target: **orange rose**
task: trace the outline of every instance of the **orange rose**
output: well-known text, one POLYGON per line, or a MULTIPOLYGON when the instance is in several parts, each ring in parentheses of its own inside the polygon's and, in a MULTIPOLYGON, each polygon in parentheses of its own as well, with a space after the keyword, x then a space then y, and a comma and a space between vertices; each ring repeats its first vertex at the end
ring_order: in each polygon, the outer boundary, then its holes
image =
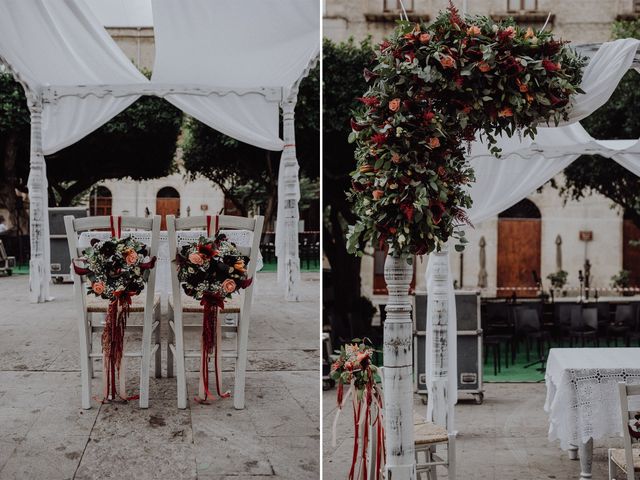
POLYGON ((534 96, 529 93, 528 94, 527 92, 526 97, 528 103, 532 103, 534 99, 534 96))
POLYGON ((105 288, 105 287, 104 283, 100 282, 94 282, 91 287, 94 293, 98 295, 100 295, 104 292, 105 288))
POLYGON ((223 281, 222 286, 223 290, 227 293, 231 293, 235 291, 236 290, 236 286, 235 282, 231 279, 227 279, 223 281))
POLYGON ((136 263, 138 259, 138 257, 137 253, 133 250, 129 250, 129 251, 125 257, 125 260, 128 265, 132 265, 136 263))
POLYGON ((443 67, 446 68, 451 68, 455 67, 455 61, 452 56, 446 55, 445 55, 440 58, 440 62, 443 67))
POLYGON ((394 152, 391 157, 392 162, 397 164, 401 162, 401 158, 399 154, 395 152, 394 152))
POLYGON ((421 33, 419 37, 420 42, 424 44, 428 43, 430 39, 430 35, 427 33, 421 33))
POLYGON ((377 189, 372 192, 372 195, 375 200, 378 200, 383 197, 385 191, 377 189))
POLYGON ((491 66, 488 63, 484 62, 480 62, 478 65, 479 70, 484 73, 485 72, 489 72, 487 71, 491 70, 491 66))
POLYGON ((234 267, 235 269, 241 272, 245 273, 246 271, 245 267, 245 263, 243 259, 239 259, 235 262, 234 267))
POLYGON ((440 146, 440 142, 438 138, 436 137, 432 137, 429 141, 429 145, 432 149, 437 148, 440 146))
POLYGON ((530 27, 529 27, 526 32, 524 36, 525 39, 531 39, 535 37, 535 35, 533 29, 530 27))
POLYGON ((389 109, 393 112, 397 112, 399 110, 401 102, 399 98, 394 98, 394 99, 390 101, 388 105, 389 109))
POLYGON ((192 253, 188 255, 189 262, 190 262, 196 265, 203 265, 204 261, 204 260, 200 254, 196 253, 192 253))
POLYGON ((477 36, 481 34, 481 30, 478 26, 474 25, 473 25, 467 29, 467 35, 470 36, 477 36))
POLYGON ((501 117, 509 117, 513 116, 513 112, 511 108, 510 107, 506 107, 504 108, 498 112, 498 116, 501 117))

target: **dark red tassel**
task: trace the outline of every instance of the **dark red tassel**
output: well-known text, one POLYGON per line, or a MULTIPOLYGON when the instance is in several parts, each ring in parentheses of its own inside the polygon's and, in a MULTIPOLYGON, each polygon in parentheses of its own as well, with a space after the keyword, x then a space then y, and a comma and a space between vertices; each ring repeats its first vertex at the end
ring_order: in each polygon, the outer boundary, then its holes
POLYGON ((105 326, 102 336, 103 360, 106 364, 106 390, 107 394, 105 400, 115 400, 118 398, 116 377, 116 373, 119 375, 123 353, 124 335, 129 314, 131 301, 131 293, 127 292, 123 294, 117 294, 115 299, 111 301, 108 307, 105 326))
MULTIPOLYGON (((201 304, 204 308, 203 313, 203 320, 201 362, 202 380, 204 386, 205 396, 204 400, 196 397, 196 401, 203 404, 209 397, 213 397, 209 389, 209 373, 208 369, 209 357, 218 346, 216 344, 218 322, 217 313, 219 308, 224 308, 224 299, 216 295, 207 294, 201 299, 201 304)), ((217 352, 216 351, 215 362, 215 372, 216 390, 219 397, 226 398, 230 394, 221 392, 220 381, 218 374, 217 352)))

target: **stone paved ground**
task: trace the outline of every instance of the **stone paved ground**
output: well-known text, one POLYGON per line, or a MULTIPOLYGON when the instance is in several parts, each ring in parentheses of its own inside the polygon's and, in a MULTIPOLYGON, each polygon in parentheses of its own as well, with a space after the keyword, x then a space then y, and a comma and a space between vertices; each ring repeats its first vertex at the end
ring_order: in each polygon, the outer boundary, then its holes
MULTIPOLYGON (((456 410, 456 424, 459 432, 457 454, 458 480, 535 480, 556 479, 561 480, 578 479, 580 472, 579 462, 569 460, 567 454, 559 449, 558 444, 549 442, 547 438, 548 424, 547 416, 543 409, 546 392, 545 385, 540 383, 514 384, 485 384, 485 402, 476 406, 470 396, 462 395, 456 410)), ((328 479, 344 479, 349 468, 352 444, 351 427, 352 418, 346 409, 340 419, 337 448, 331 448, 331 426, 335 413, 335 389, 323 393, 323 478, 328 479)), ((621 447, 621 439, 614 438, 595 443, 593 473, 593 480, 604 480, 608 479, 606 456, 608 447, 621 447)), ((416 395, 414 408, 424 416, 426 408, 416 395)), ((439 471, 438 479, 447 478, 445 473, 439 471)))
MULTIPOLYGON (((26 276, 0 278, 0 480, 129 478, 144 479, 317 479, 319 474, 319 399, 318 362, 319 274, 303 274, 302 302, 285 303, 273 273, 258 274, 250 334, 245 411, 234 410, 231 399, 218 401, 207 407, 191 402, 187 411, 176 410, 175 379, 151 379, 150 409, 141 411, 135 401, 125 405, 101 405, 96 402, 91 410, 81 410, 77 328, 72 313, 72 285, 53 285, 54 302, 38 305, 28 304, 26 276)), ((129 390, 136 390, 138 362, 131 360, 128 367, 129 390)), ((197 373, 189 373, 189 396, 196 391, 197 373)), ((225 366, 225 386, 231 387, 233 378, 230 364, 225 366)), ((100 390, 101 378, 93 378, 94 394, 100 390)), ((166 332, 166 318, 163 314, 163 339, 166 332)), ((197 348, 197 338, 192 338, 190 344, 197 348)))

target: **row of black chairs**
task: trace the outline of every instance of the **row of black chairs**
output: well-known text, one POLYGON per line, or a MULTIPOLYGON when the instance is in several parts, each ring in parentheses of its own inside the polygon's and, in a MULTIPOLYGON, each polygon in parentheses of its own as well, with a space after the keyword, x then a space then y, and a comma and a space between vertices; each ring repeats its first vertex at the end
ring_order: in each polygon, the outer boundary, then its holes
POLYGON ((587 304, 571 303, 556 303, 552 305, 546 305, 541 301, 517 303, 488 302, 484 305, 482 318, 485 348, 485 363, 488 359, 489 354, 493 354, 494 374, 501 370, 501 348, 505 346, 504 361, 508 369, 510 359, 513 364, 521 345, 525 347, 527 362, 531 361, 531 352, 535 348, 537 354, 536 359, 544 359, 552 340, 559 346, 584 346, 588 344, 599 346, 603 338, 608 346, 613 345, 618 346, 618 339, 623 345, 630 346, 634 340, 640 345, 640 303, 612 304, 605 302, 587 304))
MULTIPOLYGON (((320 266, 320 243, 319 232, 299 232, 299 254, 301 266, 308 268, 320 266)), ((271 232, 266 232, 261 240, 260 249, 265 263, 271 263, 276 260, 275 249, 275 233, 271 232)))

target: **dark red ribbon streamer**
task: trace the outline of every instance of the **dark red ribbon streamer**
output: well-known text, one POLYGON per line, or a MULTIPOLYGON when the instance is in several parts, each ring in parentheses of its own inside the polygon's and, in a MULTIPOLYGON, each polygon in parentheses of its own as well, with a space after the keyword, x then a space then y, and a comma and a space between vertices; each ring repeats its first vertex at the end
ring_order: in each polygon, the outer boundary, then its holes
POLYGON ((116 400, 118 396, 116 378, 116 374, 120 375, 121 362, 123 354, 124 335, 132 301, 132 297, 136 293, 123 291, 115 293, 115 297, 109 304, 106 317, 106 322, 102 337, 103 356, 106 368, 106 386, 107 394, 105 400, 116 400))
POLYGON ((209 397, 213 397, 209 389, 209 376, 208 365, 210 355, 216 350, 214 359, 216 391, 219 397, 226 398, 230 396, 228 393, 221 393, 220 380, 218 373, 218 360, 217 343, 218 315, 218 308, 224 308, 224 299, 217 295, 209 294, 205 294, 200 302, 203 307, 203 325, 201 347, 201 363, 202 379, 205 395, 205 399, 195 398, 198 403, 206 402, 209 397))

